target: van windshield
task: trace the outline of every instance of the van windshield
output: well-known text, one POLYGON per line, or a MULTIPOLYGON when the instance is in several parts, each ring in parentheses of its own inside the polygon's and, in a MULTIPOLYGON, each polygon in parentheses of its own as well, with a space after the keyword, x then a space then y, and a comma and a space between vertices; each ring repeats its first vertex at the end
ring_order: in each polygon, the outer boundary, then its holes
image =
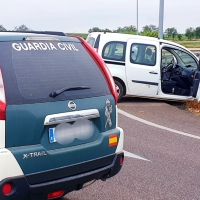
POLYGON ((64 100, 100 96, 110 94, 110 92, 105 79, 99 68, 81 44, 82 43, 69 42, 26 42, 2 42, 0 46, 0 67, 1 67, 5 86, 6 100, 8 104, 12 104, 33 103, 40 102, 64 100), (66 87, 70 88, 79 87, 81 86, 86 86, 89 88, 82 90, 72 90, 66 91, 54 98, 49 97, 49 95, 52 91, 56 91, 66 87))
POLYGON ((86 41, 93 47, 94 47, 95 39, 96 38, 91 37, 87 37, 86 41))

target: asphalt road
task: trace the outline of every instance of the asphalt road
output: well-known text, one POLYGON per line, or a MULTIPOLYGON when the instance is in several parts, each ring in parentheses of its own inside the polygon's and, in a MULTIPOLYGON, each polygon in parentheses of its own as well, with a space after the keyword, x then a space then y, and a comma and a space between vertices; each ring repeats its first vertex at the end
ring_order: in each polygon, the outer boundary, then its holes
POLYGON ((65 196, 65 200, 153 200, 200 200, 200 116, 196 116, 188 111, 179 109, 162 101, 150 100, 145 100, 134 98, 125 98, 122 102, 118 104, 119 112, 119 126, 123 128, 125 133, 125 143, 124 148, 126 155, 124 165, 122 169, 118 175, 104 182, 98 181, 83 190, 72 192, 65 196))

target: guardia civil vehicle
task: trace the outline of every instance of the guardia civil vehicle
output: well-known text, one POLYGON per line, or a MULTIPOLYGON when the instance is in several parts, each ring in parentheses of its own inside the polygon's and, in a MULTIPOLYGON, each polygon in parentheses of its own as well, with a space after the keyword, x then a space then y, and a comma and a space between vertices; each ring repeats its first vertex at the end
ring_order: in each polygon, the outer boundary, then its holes
POLYGON ((99 54, 107 65, 114 79, 120 100, 124 96, 135 96, 160 99, 181 101, 196 100, 200 101, 200 90, 199 83, 200 75, 199 58, 186 48, 176 43, 161 39, 143 36, 140 36, 128 34, 94 32, 89 34, 86 40, 99 54))
POLYGON ((124 161, 123 146, 124 131, 117 126, 117 95, 114 82, 110 73, 103 61, 83 39, 49 32, 39 33, 32 33, 0 32, 0 39, 0 200, 45 200, 61 198, 70 191, 81 189, 96 180, 105 180, 117 174, 120 170, 124 161))

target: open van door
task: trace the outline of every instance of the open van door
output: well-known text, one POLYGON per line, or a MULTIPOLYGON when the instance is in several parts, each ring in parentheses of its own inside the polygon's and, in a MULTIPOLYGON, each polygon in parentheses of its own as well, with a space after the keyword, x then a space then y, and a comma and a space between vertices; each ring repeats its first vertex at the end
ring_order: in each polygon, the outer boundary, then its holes
POLYGON ((158 88, 160 80, 160 54, 159 43, 151 40, 135 39, 129 39, 127 43, 126 60, 126 76, 128 85, 128 89, 127 94, 134 95, 154 97, 156 96, 158 92, 158 88))
POLYGON ((195 74, 195 75, 193 83, 193 87, 192 96, 198 101, 200 101, 200 70, 199 72, 200 68, 200 60, 199 63, 198 70, 195 74))

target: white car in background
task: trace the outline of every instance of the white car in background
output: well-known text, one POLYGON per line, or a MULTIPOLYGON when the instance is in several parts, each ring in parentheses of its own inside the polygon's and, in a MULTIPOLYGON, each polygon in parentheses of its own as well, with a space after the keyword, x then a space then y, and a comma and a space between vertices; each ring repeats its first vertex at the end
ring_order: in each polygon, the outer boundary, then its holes
POLYGON ((124 96, 135 96, 160 99, 173 100, 180 100, 184 101, 191 100, 200 100, 200 94, 199 83, 200 75, 199 58, 189 50, 182 46, 166 40, 156 38, 126 34, 112 33, 94 32, 89 34, 86 40, 103 59, 109 68, 115 82, 118 92, 119 100, 124 96))

